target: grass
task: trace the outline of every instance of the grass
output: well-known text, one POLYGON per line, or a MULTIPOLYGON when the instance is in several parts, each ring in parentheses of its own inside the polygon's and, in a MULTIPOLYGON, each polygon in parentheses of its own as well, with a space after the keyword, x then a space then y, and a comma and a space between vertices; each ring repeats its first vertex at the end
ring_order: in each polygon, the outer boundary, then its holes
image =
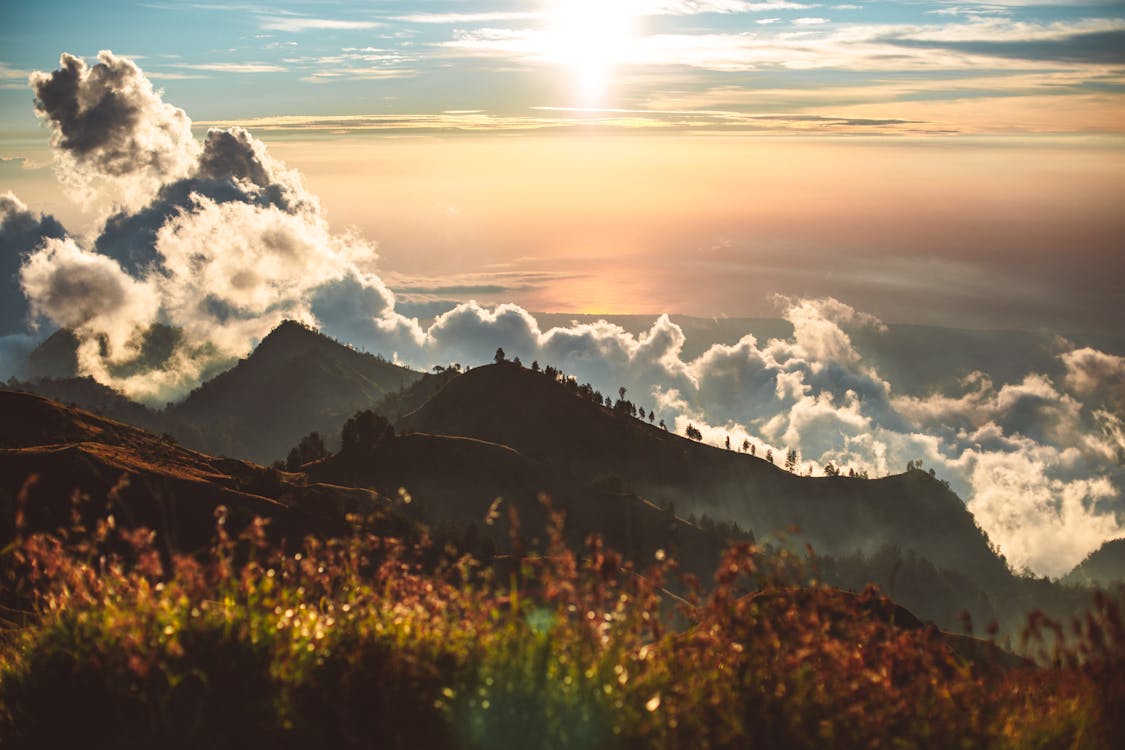
POLYGON ((5 626, 0 632, 0 747, 140 747, 625 748, 1109 748, 1125 746, 1125 637, 1119 604, 1105 595, 1068 629, 1033 615, 1024 645, 1040 664, 1019 669, 991 669, 959 657, 935 628, 900 628, 884 615, 893 609, 873 588, 854 598, 816 587, 795 588, 790 561, 744 543, 728 550, 713 582, 675 597, 665 587, 676 575, 674 561, 660 560, 641 571, 593 538, 577 553, 562 543, 562 516, 553 512, 549 548, 542 554, 519 554, 488 567, 456 551, 377 535, 365 519, 354 518, 353 533, 344 539, 308 539, 298 548, 270 542, 263 521, 235 531, 219 512, 214 543, 205 555, 167 557, 150 531, 117 529, 109 516, 90 529, 79 526, 22 537, 4 551, 0 565, 5 626))

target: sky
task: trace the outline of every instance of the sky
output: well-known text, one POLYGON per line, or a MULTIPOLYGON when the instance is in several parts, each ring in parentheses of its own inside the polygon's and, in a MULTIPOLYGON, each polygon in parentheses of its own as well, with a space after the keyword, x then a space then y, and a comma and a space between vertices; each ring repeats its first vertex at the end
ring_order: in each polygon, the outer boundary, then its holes
POLYGON ((174 400, 250 351, 282 319, 295 317, 342 341, 416 367, 489 360, 494 350, 554 364, 610 394, 621 385, 680 433, 691 423, 713 444, 749 442, 780 455, 795 447, 816 472, 828 462, 883 476, 919 459, 952 485, 1015 568, 1060 576, 1105 540, 1125 535, 1125 347, 1096 343, 1119 340, 1125 269, 1125 3, 805 3, 717 0, 509 3, 447 1, 424 3, 6 3, 0 10, 0 378, 21 374, 28 353, 58 326, 77 332, 81 372, 154 406, 174 400), (859 343, 887 334, 887 324, 1040 331, 1023 369, 964 371, 930 391, 889 379, 859 343), (722 318, 772 316, 786 319, 793 334, 686 343, 684 329, 663 313, 722 318), (652 322, 626 329, 613 321, 542 324, 533 313, 640 314, 652 322), (159 323, 180 332, 171 353, 159 362, 143 359, 144 334, 159 323))
POLYGON ((302 173, 324 200, 334 228, 353 226, 380 245, 383 267, 406 300, 430 304, 474 298, 554 312, 643 313, 666 311, 705 316, 770 315, 772 293, 839 297, 892 321, 1078 332, 1113 329, 1122 288, 1125 178, 1125 3, 960 2, 820 3, 675 0, 488 2, 172 3, 7 3, 0 14, 0 175, 19 195, 77 227, 97 222, 55 189, 45 134, 30 105, 29 71, 54 69, 63 50, 90 59, 104 48, 136 61, 170 101, 189 112, 198 135, 210 126, 245 125, 302 173))

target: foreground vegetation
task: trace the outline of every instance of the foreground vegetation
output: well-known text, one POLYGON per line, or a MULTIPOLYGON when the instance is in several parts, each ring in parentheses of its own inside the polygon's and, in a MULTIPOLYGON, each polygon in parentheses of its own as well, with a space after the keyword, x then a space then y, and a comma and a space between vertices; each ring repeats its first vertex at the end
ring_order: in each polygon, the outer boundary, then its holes
POLYGON ((663 558, 640 571, 592 538, 578 555, 562 543, 562 515, 552 512, 551 543, 544 554, 528 554, 514 531, 513 554, 486 568, 471 557, 421 538, 390 538, 377 531, 379 520, 353 518, 354 533, 341 540, 306 539, 299 547, 271 540, 264 521, 233 531, 220 510, 212 549, 196 555, 169 554, 150 531, 117 529, 112 517, 48 534, 24 535, 2 552, 3 629, 0 633, 0 745, 7 747, 115 747, 670 748, 1108 748, 1125 746, 1125 636, 1119 604, 1105 597, 1069 630, 1032 617, 1024 644, 1040 665, 1008 668, 959 656, 944 635, 930 627, 906 627, 892 605, 873 590, 849 597, 827 588, 793 588, 792 558, 768 554, 748 543, 731 548, 705 590, 687 580, 682 597, 667 591, 676 566, 663 558))

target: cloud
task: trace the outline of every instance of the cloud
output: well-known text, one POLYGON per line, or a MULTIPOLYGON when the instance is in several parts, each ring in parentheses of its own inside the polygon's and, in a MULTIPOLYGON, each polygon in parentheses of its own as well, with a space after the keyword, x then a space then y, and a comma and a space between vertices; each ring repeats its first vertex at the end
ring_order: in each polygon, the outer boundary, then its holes
POLYGON ((177 67, 212 72, 241 73, 264 73, 283 72, 287 69, 278 65, 259 63, 209 63, 205 64, 182 64, 177 67))
POLYGON ((289 16, 263 19, 260 28, 264 30, 269 30, 296 33, 313 30, 339 30, 346 31, 374 29, 382 25, 378 22, 354 20, 326 19, 289 16))
POLYGON ((0 193, 0 337, 26 332, 30 323, 28 305, 19 281, 19 270, 25 256, 29 254, 46 238, 64 238, 65 231, 61 224, 51 216, 33 213, 11 192, 0 193))
POLYGON ((29 80, 36 97, 36 114, 50 125, 59 181, 73 190, 84 204, 101 201, 108 205, 135 208, 149 199, 164 182, 188 173, 199 149, 190 132, 190 121, 183 111, 164 102, 134 62, 105 51, 98 53, 98 63, 91 67, 78 57, 63 53, 59 69, 51 73, 34 72, 29 80))
POLYGON ((890 42, 903 47, 941 49, 976 55, 1045 62, 1115 65, 1125 64, 1125 28, 1083 33, 1074 33, 1058 38, 1040 38, 1005 40, 984 39, 968 40, 895 39, 890 42))
POLYGON ((1112 512, 1097 509, 1097 501, 1119 496, 1120 490, 1104 478, 1064 481, 1050 477, 1052 463, 1026 451, 1002 452, 983 453, 974 460, 971 475, 973 493, 967 507, 1015 565, 1042 574, 1058 576, 1066 573, 1105 541, 1122 536, 1125 530, 1112 512))
POLYGON ((1097 404, 1125 413, 1125 357, 1107 354, 1088 347, 1074 350, 1063 354, 1061 358, 1066 369, 1065 384, 1072 392, 1097 404))
POLYGON ((145 331, 155 322, 159 303, 156 291, 150 284, 138 281, 128 275, 112 259, 80 248, 71 238, 57 239, 51 238, 44 241, 40 249, 27 258, 20 272, 21 285, 31 304, 32 315, 47 317, 59 326, 73 330, 83 342, 79 354, 80 362, 89 367, 93 360, 103 360, 109 364, 123 362, 138 353, 137 333, 145 331))
MULTIPOLYGON (((1051 22, 1014 21, 1004 17, 971 18, 966 21, 943 24, 830 24, 826 18, 809 16, 793 21, 803 29, 797 32, 785 25, 771 25, 754 32, 730 32, 714 26, 700 32, 653 33, 617 40, 607 61, 619 66, 656 67, 681 66, 711 71, 728 72, 768 69, 810 70, 832 68, 860 71, 912 70, 932 71, 1005 70, 1025 72, 1028 60, 1038 60, 1060 69, 1085 69, 1090 76, 1105 73, 1105 66, 1120 62, 1125 21, 1111 18, 1080 19, 1051 22)), ((482 27, 455 30, 451 39, 438 43, 448 55, 508 59, 533 64, 567 64, 571 62, 554 29, 482 27)))

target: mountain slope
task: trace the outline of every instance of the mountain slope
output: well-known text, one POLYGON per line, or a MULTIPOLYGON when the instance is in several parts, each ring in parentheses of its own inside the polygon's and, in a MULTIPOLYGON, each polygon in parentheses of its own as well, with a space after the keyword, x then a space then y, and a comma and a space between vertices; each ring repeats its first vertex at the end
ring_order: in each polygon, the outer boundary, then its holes
POLYGON ((530 458, 548 462, 563 474, 622 482, 626 488, 664 505, 673 504, 680 515, 696 513, 736 522, 762 538, 795 525, 819 553, 834 554, 874 551, 890 543, 915 552, 939 566, 969 572, 978 580, 1005 580, 1009 574, 958 497, 938 481, 920 471, 873 480, 838 477, 801 478, 757 458, 696 443, 634 419, 625 418, 574 394, 545 376, 508 363, 477 368, 451 381, 421 408, 401 419, 400 427, 424 432, 471 437, 509 446, 530 458))
POLYGON ((414 433, 387 438, 370 454, 350 456, 345 452, 303 467, 313 481, 369 487, 393 498, 402 487, 411 497, 411 515, 424 522, 491 538, 498 549, 509 549, 509 507, 517 511, 522 536, 545 543, 549 511, 542 498, 549 497, 549 508, 565 512, 565 536, 574 549, 581 549, 589 535, 598 533, 609 547, 642 564, 652 560, 658 549, 675 554, 683 570, 710 577, 730 539, 729 529, 702 529, 631 493, 606 485, 594 486, 579 478, 560 473, 551 465, 528 457, 510 447, 472 438, 422 433, 414 433), (492 522, 484 523, 497 498, 502 499, 492 522))
POLYGON ((1125 584, 1125 539, 1116 539, 1106 542, 1093 552, 1063 579, 1063 583, 1086 586, 1108 586, 1116 584, 1125 584))
POLYGON ((249 357, 196 389, 182 402, 167 409, 171 431, 193 446, 213 453, 243 457, 265 463, 280 459, 303 436, 315 430, 333 440, 341 424, 358 410, 369 407, 389 392, 408 386, 422 375, 371 355, 355 351, 297 323, 287 320, 269 334, 249 357))
POLYGON ((54 401, 75 406, 107 418, 155 432, 166 432, 164 415, 131 400, 121 393, 88 377, 68 377, 55 379, 42 379, 26 382, 12 381, 3 389, 32 393, 54 401))
POLYGON ((89 522, 108 508, 123 526, 144 525, 159 530, 161 539, 180 549, 191 550, 207 544, 214 529, 214 512, 221 504, 229 508, 233 527, 259 515, 270 519, 275 533, 296 540, 308 533, 344 531, 344 512, 382 509, 387 503, 368 490, 309 483, 304 476, 275 471, 243 461, 217 458, 192 451, 144 431, 29 394, 0 392, 0 454, 0 545, 11 539, 20 516, 31 530, 51 530, 71 523, 72 508, 89 522))

